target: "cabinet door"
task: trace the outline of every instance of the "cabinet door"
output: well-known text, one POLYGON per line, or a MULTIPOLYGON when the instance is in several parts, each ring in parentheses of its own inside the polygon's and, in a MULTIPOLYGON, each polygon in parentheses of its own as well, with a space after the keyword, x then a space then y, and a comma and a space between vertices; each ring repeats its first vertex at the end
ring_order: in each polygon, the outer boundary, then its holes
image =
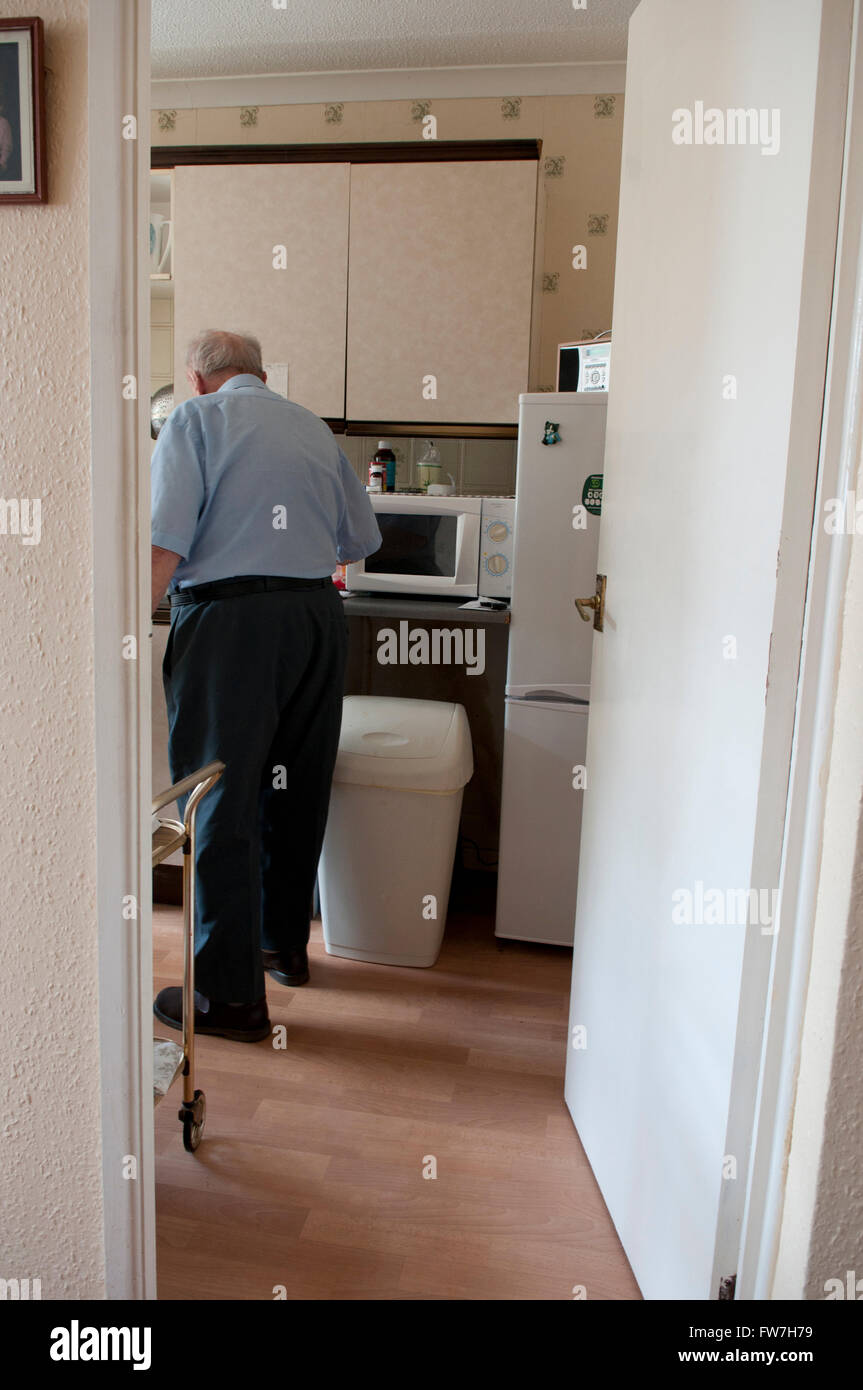
POLYGON ((537 163, 533 161, 494 161, 355 165, 352 169, 348 330, 347 418, 372 421, 509 423, 517 420, 518 394, 527 390, 536 206, 537 163))
POLYGON ((260 339, 265 363, 286 364, 288 397, 322 416, 341 418, 344 414, 349 188, 349 165, 330 163, 318 165, 251 165, 179 166, 175 169, 174 242, 175 316, 175 391, 178 401, 189 395, 183 367, 187 342, 203 328, 221 328, 251 332, 260 339))

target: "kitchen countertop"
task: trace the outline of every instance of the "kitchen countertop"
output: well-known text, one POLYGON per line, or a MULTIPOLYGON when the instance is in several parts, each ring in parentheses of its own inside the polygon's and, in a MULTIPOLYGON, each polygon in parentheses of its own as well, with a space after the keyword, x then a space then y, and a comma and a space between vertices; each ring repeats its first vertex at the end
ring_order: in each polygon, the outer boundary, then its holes
MULTIPOLYGON (((346 614, 350 617, 389 618, 401 618, 418 621, 445 621, 475 625, 510 624, 510 609, 464 609, 457 603, 445 600, 362 594, 354 594, 343 599, 346 614)), ((153 622, 158 625, 170 625, 170 604, 163 599, 153 616, 153 622)))
POLYGON ((510 624, 510 608, 462 608, 458 603, 453 601, 370 594, 352 594, 342 600, 348 617, 393 618, 412 619, 418 621, 451 622, 475 625, 496 624, 510 624))

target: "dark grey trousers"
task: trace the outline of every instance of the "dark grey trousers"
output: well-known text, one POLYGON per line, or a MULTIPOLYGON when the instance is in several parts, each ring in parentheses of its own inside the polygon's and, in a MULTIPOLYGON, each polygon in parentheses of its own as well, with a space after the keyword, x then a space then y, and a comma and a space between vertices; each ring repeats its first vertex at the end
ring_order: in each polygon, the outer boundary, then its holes
POLYGON ((265 993, 261 948, 280 951, 308 943, 309 911, 326 821, 332 776, 338 749, 348 630, 339 592, 330 584, 324 588, 247 594, 175 607, 162 669, 170 728, 169 751, 172 777, 176 781, 216 758, 226 763, 225 774, 199 805, 197 821, 196 989, 217 1002, 252 1002, 265 993))

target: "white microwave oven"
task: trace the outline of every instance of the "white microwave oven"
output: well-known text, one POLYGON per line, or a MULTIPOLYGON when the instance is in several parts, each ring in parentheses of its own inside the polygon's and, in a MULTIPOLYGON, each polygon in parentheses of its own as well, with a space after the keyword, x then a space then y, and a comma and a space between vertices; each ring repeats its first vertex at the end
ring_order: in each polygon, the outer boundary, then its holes
POLYGON ((383 493, 369 495, 383 539, 379 551, 347 566, 346 587, 353 592, 460 598, 464 600, 480 597, 509 598, 511 594, 514 512, 514 499, 383 493))
POLYGON ((595 340, 558 344, 557 391, 562 392, 576 391, 580 392, 597 391, 607 392, 609 388, 611 341, 599 342, 595 340))

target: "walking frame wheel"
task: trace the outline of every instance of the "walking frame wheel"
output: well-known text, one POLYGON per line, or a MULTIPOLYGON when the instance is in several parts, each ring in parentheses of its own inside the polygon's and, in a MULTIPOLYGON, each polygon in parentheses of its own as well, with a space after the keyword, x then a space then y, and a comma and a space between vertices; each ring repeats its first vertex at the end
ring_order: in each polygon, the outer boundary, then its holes
POLYGON ((206 1103, 204 1091, 196 1090, 194 1094, 194 1100, 190 1103, 184 1102, 177 1115, 183 1126, 183 1144, 187 1152, 194 1152, 199 1147, 204 1131, 206 1119, 206 1103))

